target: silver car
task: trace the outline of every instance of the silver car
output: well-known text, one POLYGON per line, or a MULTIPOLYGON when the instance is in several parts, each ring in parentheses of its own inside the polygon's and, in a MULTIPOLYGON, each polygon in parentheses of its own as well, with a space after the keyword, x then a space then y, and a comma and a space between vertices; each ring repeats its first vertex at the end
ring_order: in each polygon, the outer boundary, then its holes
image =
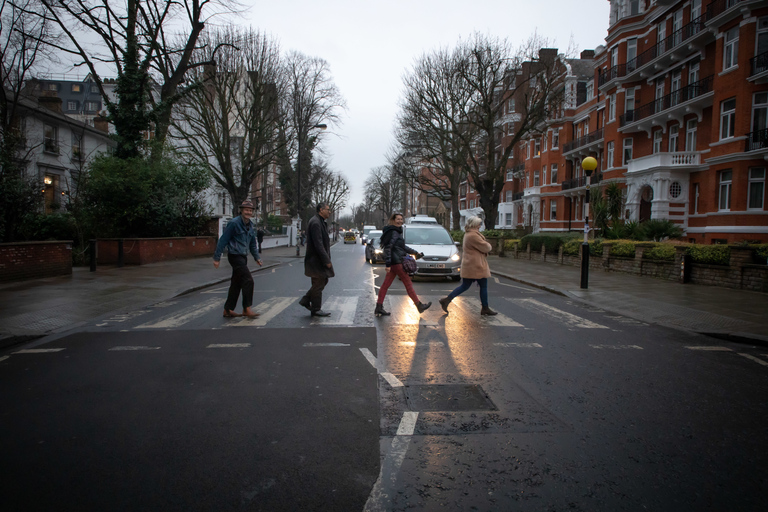
POLYGON ((406 245, 419 252, 424 254, 423 258, 417 260, 417 268, 416 276, 449 277, 456 281, 460 280, 461 257, 456 244, 447 230, 440 225, 424 224, 409 224, 403 226, 403 234, 406 245))

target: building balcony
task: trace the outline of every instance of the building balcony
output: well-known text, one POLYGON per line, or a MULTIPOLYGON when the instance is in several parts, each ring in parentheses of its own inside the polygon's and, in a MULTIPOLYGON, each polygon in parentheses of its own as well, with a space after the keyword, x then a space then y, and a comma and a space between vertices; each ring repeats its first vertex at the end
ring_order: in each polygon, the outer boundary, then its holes
POLYGON ((760 83, 764 83, 768 82, 768 52, 765 52, 750 59, 750 72, 749 81, 760 83))
POLYGON ((701 152, 675 152, 673 153, 658 153, 634 159, 628 162, 627 169, 627 174, 658 170, 663 169, 671 170, 675 169, 682 170, 698 170, 701 166, 701 152))
POLYGON ((594 131, 587 135, 565 144, 563 148, 563 154, 566 155, 571 152, 581 149, 583 151, 589 152, 592 147, 601 147, 604 137, 604 128, 597 129, 599 130, 594 131))
MULTIPOLYGON (((561 190, 568 190, 582 188, 586 186, 586 176, 579 177, 563 181, 561 184, 561 190)), ((602 181, 602 173, 594 173, 591 177, 590 181, 590 185, 594 185, 602 181)))
POLYGON ((635 109, 626 112, 620 116, 619 132, 646 131, 650 137, 653 126, 664 125, 667 120, 677 120, 682 126, 683 118, 686 114, 695 113, 701 118, 703 109, 711 105, 714 93, 712 89, 713 74, 703 79, 673 92, 635 109))
POLYGON ((512 202, 517 201, 522 199, 524 195, 524 192, 516 192, 518 193, 514 193, 512 197, 512 202))
POLYGON ((533 187, 529 187, 524 190, 524 196, 540 195, 541 191, 541 187, 539 186, 535 186, 533 187))
POLYGON ((747 152, 768 149, 768 129, 761 130, 750 132, 747 136, 745 151, 747 152))

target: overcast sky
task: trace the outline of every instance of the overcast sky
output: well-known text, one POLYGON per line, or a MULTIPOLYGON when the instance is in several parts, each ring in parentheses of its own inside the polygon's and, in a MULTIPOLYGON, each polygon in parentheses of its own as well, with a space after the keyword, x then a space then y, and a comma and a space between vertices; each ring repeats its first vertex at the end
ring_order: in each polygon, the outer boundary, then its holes
POLYGON ((602 45, 607 34, 609 11, 609 0, 389 0, 385 1, 363 0, 258 0, 242 22, 270 34, 278 40, 284 53, 293 50, 325 59, 329 63, 333 78, 348 106, 341 126, 328 131, 325 144, 331 168, 342 173, 350 184, 351 192, 350 203, 359 204, 363 198, 363 185, 370 169, 386 163, 385 155, 393 140, 392 133, 402 86, 402 77, 419 55, 443 46, 453 47, 460 39, 466 39, 475 31, 508 39, 516 48, 536 32, 564 53, 572 44, 578 52, 602 45))

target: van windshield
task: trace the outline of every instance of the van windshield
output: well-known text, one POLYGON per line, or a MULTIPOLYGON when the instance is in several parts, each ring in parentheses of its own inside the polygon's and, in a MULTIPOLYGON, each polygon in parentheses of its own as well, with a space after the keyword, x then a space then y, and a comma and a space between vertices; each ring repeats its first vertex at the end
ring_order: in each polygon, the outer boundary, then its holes
POLYGON ((449 233, 444 229, 439 229, 423 227, 424 228, 411 225, 406 230, 404 234, 405 243, 415 245, 452 245, 453 243, 449 233))

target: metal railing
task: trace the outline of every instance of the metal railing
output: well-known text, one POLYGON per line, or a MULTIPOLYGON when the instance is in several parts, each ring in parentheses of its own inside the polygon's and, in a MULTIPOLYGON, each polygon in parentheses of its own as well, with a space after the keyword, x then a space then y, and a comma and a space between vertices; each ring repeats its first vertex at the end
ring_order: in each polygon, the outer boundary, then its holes
POLYGON ((594 142, 603 138, 604 138, 604 128, 601 128, 586 135, 565 144, 563 150, 564 154, 572 150, 586 145, 594 142))
POLYGON ((620 127, 656 114, 680 104, 710 92, 712 90, 713 74, 703 79, 666 95, 649 103, 643 105, 633 110, 628 111, 620 116, 620 127))
POLYGON ((751 69, 750 76, 753 76, 757 74, 768 70, 768 52, 765 52, 754 57, 750 61, 751 69))
POLYGON ((745 151, 752 151, 760 149, 764 149, 768 148, 768 129, 763 129, 748 133, 747 135, 745 151))
MULTIPOLYGON (((561 182, 561 186, 562 190, 565 190, 582 187, 586 186, 586 176, 580 176, 582 177, 575 178, 561 182)), ((602 173, 594 173, 591 177, 590 185, 598 183, 602 180, 602 173)))

